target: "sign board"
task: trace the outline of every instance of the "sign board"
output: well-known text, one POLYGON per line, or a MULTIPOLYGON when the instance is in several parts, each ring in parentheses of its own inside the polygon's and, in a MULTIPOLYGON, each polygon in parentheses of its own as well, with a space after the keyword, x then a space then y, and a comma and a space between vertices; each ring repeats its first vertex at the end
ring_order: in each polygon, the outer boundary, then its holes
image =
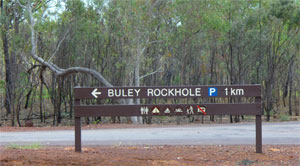
POLYGON ((160 116, 175 116, 198 115, 262 115, 261 107, 261 103, 247 103, 239 104, 241 103, 233 104, 218 104, 208 103, 206 104, 174 104, 170 105, 166 104, 146 105, 85 105, 80 105, 74 106, 75 110, 75 117, 80 117, 103 116, 141 116, 145 115, 160 116), (200 108, 199 110, 198 105, 200 108))
POLYGON ((160 98, 197 98, 202 97, 200 98, 213 97, 251 97, 260 96, 261 90, 261 85, 247 85, 243 86, 239 85, 235 85, 233 86, 180 86, 158 87, 115 87, 109 88, 105 87, 91 88, 75 88, 75 98, 98 99, 102 99, 109 98, 113 99, 120 98, 155 98, 153 97, 160 98))
POLYGON ((224 85, 214 85, 212 86, 170 86, 162 87, 164 86, 150 87, 107 87, 85 88, 78 87, 74 88, 75 106, 74 104, 75 116, 75 151, 80 152, 81 150, 81 117, 102 116, 176 116, 199 115, 256 115, 256 152, 261 154, 262 150, 261 116, 263 113, 261 103, 261 85, 232 85, 228 86, 224 85), (151 104, 129 105, 85 105, 80 104, 80 100, 85 99, 107 99, 146 98, 227 98, 229 97, 242 97, 247 98, 251 97, 255 98, 254 102, 230 103, 212 103, 182 104, 151 104))

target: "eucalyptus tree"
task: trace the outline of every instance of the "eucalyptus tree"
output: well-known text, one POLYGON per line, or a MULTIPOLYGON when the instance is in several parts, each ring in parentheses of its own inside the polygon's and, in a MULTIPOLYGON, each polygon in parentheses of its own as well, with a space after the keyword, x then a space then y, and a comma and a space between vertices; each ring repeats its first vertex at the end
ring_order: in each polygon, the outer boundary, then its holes
MULTIPOLYGON (((16 1, 10 0, 6 1, 0 0, 0 16, 1 14, 0 23, 0 29, 2 49, 3 49, 5 72, 5 100, 6 116, 10 114, 11 124, 13 127, 15 123, 15 115, 18 118, 20 108, 18 107, 20 104, 20 98, 22 97, 24 88, 22 85, 22 80, 17 79, 21 76, 23 69, 23 64, 19 57, 21 56, 18 47, 22 40, 19 33, 20 33, 19 28, 21 23, 23 19, 23 13, 21 9, 18 5, 16 1)), ((17 118, 19 124, 20 126, 19 120, 17 118)))
MULTIPOLYGON (((21 105, 25 104, 25 110, 30 109, 22 114, 27 114, 27 118, 33 114, 33 110, 39 105, 40 120, 45 121, 46 115, 54 114, 54 122, 58 124, 63 117, 63 108, 72 119, 72 88, 77 85, 84 86, 133 86, 156 85, 217 84, 263 84, 264 107, 269 120, 272 111, 276 110, 274 103, 280 108, 279 100, 283 99, 285 107, 286 97, 289 104, 289 113, 294 114, 299 92, 299 27, 300 17, 299 2, 291 0, 241 1, 220 1, 156 0, 101 0, 85 1, 81 0, 63 1, 56 1, 61 5, 57 11, 53 11, 55 1, 22 0, 10 1, 1 1, 1 55, 5 69, 5 80, 1 80, 0 90, 6 90, 6 113, 15 112, 19 120, 18 115, 22 109, 21 105), (52 102, 51 109, 46 110, 48 101, 52 102)), ((143 100, 132 100, 102 101, 96 102, 119 102, 125 104, 141 104, 143 100)), ((148 104, 162 101, 157 99, 147 100, 148 104)), ((161 100, 167 103, 181 101, 171 100, 161 100)), ((138 122, 137 117, 133 117, 132 122, 138 122)))
POLYGON ((5 90, 6 88, 5 97, 5 106, 7 113, 6 112, 7 115, 11 113, 12 108, 13 104, 12 98, 13 98, 12 76, 12 66, 11 61, 12 59, 10 54, 9 53, 9 39, 8 41, 9 35, 8 31, 12 28, 13 14, 13 2, 9 1, 5 1, 1 0, 0 2, 1 12, 1 34, 3 51, 5 64, 5 86, 6 84, 5 90))
MULTIPOLYGON (((161 11, 165 10, 168 7, 167 2, 159 0, 155 1, 132 1, 111 1, 108 3, 107 16, 109 28, 113 28, 109 31, 118 34, 113 36, 120 42, 117 43, 123 46, 118 49, 120 55, 117 64, 124 66, 125 72, 124 71, 125 76, 123 81, 123 85, 130 86, 141 86, 141 80, 162 70, 162 64, 156 64, 161 62, 163 54, 163 50, 153 55, 148 53, 151 52, 150 48, 155 49, 154 45, 162 45, 165 41, 164 36, 166 36, 164 23, 161 17, 161 11), (151 64, 157 68, 150 66, 150 70, 141 66, 146 66, 146 60, 155 62, 151 64)), ((132 120, 141 122, 141 118, 138 121, 137 117, 133 117, 132 120)), ((140 105, 140 99, 136 99, 135 103, 140 105)), ((129 98, 128 103, 133 104, 133 100, 129 98)))
POLYGON ((264 27, 265 33, 269 40, 267 43, 267 51, 265 54, 265 60, 266 72, 264 78, 265 91, 264 92, 265 102, 266 100, 265 110, 267 114, 267 120, 271 119, 270 118, 270 114, 273 109, 273 104, 275 100, 273 93, 275 86, 276 81, 280 76, 278 71, 281 66, 285 61, 292 62, 293 58, 299 53, 299 49, 290 50, 290 45, 296 40, 299 35, 300 16, 300 12, 299 3, 295 1, 289 0, 283 0, 281 1, 275 1, 271 2, 270 7, 265 18, 266 24, 264 27))
MULTIPOLYGON (((41 56, 37 50, 39 44, 37 40, 37 35, 38 33, 36 29, 38 22, 36 22, 34 12, 32 7, 36 4, 32 1, 28 1, 25 3, 19 2, 19 4, 27 13, 31 36, 31 50, 30 54, 32 58, 43 66, 49 69, 54 73, 56 77, 64 77, 71 74, 79 72, 88 74, 94 77, 104 85, 109 87, 114 86, 102 76, 102 74, 95 70, 87 67, 72 67, 66 66, 66 68, 62 68, 62 65, 58 66, 59 65, 53 62, 53 57, 57 56, 58 51, 56 51, 60 49, 62 42, 58 42, 57 47, 53 53, 49 58, 41 56)), ((148 45, 154 43, 151 39, 149 34, 152 33, 148 31, 144 31, 144 27, 140 27, 136 29, 134 29, 131 34, 127 31, 130 36, 129 40, 132 48, 131 47, 130 53, 134 55, 135 58, 138 63, 132 64, 128 66, 134 66, 134 70, 131 72, 134 72, 134 82, 136 86, 140 86, 140 79, 142 78, 139 73, 141 60, 140 59, 142 55, 146 49, 148 45), (137 39, 134 35, 138 35, 137 39)), ((76 11, 70 13, 71 15, 75 15, 75 19, 78 19, 85 10, 84 6, 82 6, 82 2, 79 0, 72 2, 67 2, 70 3, 69 7, 73 7, 71 5, 75 5, 76 11)), ((143 11, 145 6, 139 6, 140 1, 136 1, 137 5, 137 11, 144 12, 145 16, 146 17, 148 11, 143 11)), ((138 24, 129 24, 129 26, 124 28, 134 28, 138 25, 143 25, 143 22, 139 22, 138 24)), ((138 19, 133 17, 129 19, 141 21, 145 21, 143 20, 148 18, 141 18, 138 19)), ((143 13, 139 13, 135 16, 140 17, 143 13)), ((80 23, 76 26, 82 26, 82 22, 77 22, 80 23)), ((126 102, 125 100, 121 100, 122 104, 126 102)), ((152 5, 146 4, 149 8, 152 5)), ((126 11, 128 15, 131 12, 126 11)), ((127 102, 132 103, 132 100, 127 102)), ((122 3, 120 0, 118 3, 122 3)), ((66 38, 62 38, 63 41, 66 38)), ((81 21, 88 20, 86 19, 81 21)), ((136 102, 139 104, 139 101, 136 102)), ((90 58, 86 58, 89 60, 90 58)), ((152 72, 153 74, 156 72, 152 72)), ((133 62, 133 60, 130 61, 133 62)))
MULTIPOLYGON (((32 58, 46 68, 50 69, 56 77, 65 77, 71 74, 79 72, 82 73, 88 74, 92 76, 98 80, 106 86, 112 87, 112 84, 103 77, 102 74, 97 71, 96 70, 84 67, 70 67, 64 68, 60 67, 52 61, 53 59, 57 54, 62 42, 60 40, 58 43, 52 54, 47 58, 47 57, 43 57, 39 54, 38 49, 37 31, 36 29, 37 23, 35 18, 33 7, 35 4, 34 2, 29 0, 25 3, 18 1, 20 6, 25 10, 28 17, 27 17, 30 29, 30 33, 31 49, 30 54, 31 58, 32 58)), ((60 39, 64 41, 65 38, 60 39)))

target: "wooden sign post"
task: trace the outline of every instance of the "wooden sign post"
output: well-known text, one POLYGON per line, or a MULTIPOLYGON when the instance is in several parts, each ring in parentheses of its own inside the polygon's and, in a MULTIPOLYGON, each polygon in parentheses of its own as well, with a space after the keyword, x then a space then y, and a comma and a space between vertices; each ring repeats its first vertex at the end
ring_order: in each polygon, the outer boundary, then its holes
POLYGON ((215 85, 213 86, 178 86, 156 87, 116 87, 82 88, 78 87, 74 88, 75 104, 74 108, 75 112, 75 152, 81 152, 81 117, 108 116, 176 116, 199 115, 256 115, 256 153, 262 153, 262 127, 261 116, 263 113, 261 103, 261 85, 232 85, 228 86, 222 85, 215 85), (136 98, 217 98, 221 98, 236 97, 240 98, 251 97, 255 98, 254 102, 238 103, 210 103, 188 104, 158 104, 154 105, 152 104, 130 105, 81 105, 79 100, 86 99, 113 99, 136 98))

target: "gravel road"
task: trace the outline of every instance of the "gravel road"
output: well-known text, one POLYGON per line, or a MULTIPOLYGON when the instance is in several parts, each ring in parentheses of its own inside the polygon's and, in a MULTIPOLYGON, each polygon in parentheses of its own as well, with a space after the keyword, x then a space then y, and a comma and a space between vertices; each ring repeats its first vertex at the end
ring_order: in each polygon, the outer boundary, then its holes
MULTIPOLYGON (((214 124, 216 125, 201 124, 194 126, 154 127, 156 128, 134 128, 110 129, 82 130, 82 146, 91 145, 116 145, 114 146, 123 145, 216 145, 220 144, 227 145, 250 144, 255 144, 255 123, 240 123, 236 124, 214 124)), ((54 130, 50 131, 36 131, 14 132, 0 132, 0 146, 14 144, 21 144, 19 145, 38 143, 42 145, 74 145, 74 130, 54 130)), ((283 145, 300 144, 300 122, 278 122, 276 123, 263 123, 262 131, 263 133, 263 144, 281 144, 283 145)))

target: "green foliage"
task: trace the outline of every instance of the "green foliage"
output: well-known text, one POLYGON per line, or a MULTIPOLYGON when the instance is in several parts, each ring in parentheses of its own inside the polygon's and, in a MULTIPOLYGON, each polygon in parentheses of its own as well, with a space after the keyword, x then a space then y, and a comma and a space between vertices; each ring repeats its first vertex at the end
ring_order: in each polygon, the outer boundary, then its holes
POLYGON ((34 150, 42 148, 42 145, 39 143, 34 143, 32 144, 24 145, 12 144, 5 147, 8 149, 36 149, 34 150))
POLYGON ((0 80, 0 89, 3 89, 5 85, 5 81, 4 80, 0 80))
POLYGON ((94 120, 96 121, 92 121, 92 124, 98 124, 102 121, 98 120, 94 120))
POLYGON ((290 116, 289 116, 285 114, 279 114, 279 120, 282 121, 289 121, 290 120, 290 116))
POLYGON ((257 163, 257 161, 249 160, 250 159, 245 159, 241 161, 236 164, 244 166, 248 165, 251 165, 257 163))
POLYGON ((50 99, 51 97, 48 90, 44 88, 43 89, 43 98, 46 99, 50 99))
POLYGON ((180 78, 181 80, 180 75, 176 75, 176 78, 174 80, 174 84, 176 85, 180 84, 180 78))
POLYGON ((115 64, 117 69, 121 69, 125 64, 121 63, 122 62, 118 62, 115 64))
MULTIPOLYGON (((299 65, 299 58, 300 38, 299 34, 300 12, 300 2, 293 0, 256 0, 248 1, 220 0, 215 1, 205 0, 171 0, 167 1, 127 0, 94 0, 88 1, 74 0, 72 1, 57 1, 57 10, 48 10, 50 6, 55 9, 50 1, 40 1, 33 10, 36 23, 35 27, 39 56, 47 60, 52 56, 61 39, 64 39, 51 62, 62 68, 75 67, 85 67, 97 70, 110 82, 114 85, 127 86, 135 83, 134 76, 136 72, 137 56, 141 53, 140 61, 138 66, 140 76, 150 73, 159 69, 163 70, 140 80, 141 86, 172 85, 192 84, 196 85, 219 84, 244 84, 259 83, 263 84, 264 102, 273 104, 276 93, 282 89, 287 79, 288 66, 294 61, 293 80, 295 89, 299 88, 297 83, 300 74, 299 65), (271 87, 267 93, 266 87, 271 87)), ((9 40, 8 44, 10 58, 15 59, 16 69, 13 74, 16 79, 13 85, 15 86, 14 95, 27 95, 29 86, 37 89, 37 93, 31 94, 34 99, 39 100, 38 90, 40 86, 39 66, 28 75, 27 70, 34 65, 39 65, 31 56, 30 27, 28 23, 28 12, 21 8, 16 11, 11 1, 4 1, 6 6, 10 8, 4 12, 15 11, 4 16, 1 12, 1 29, 7 24, 10 29, 0 34, 8 34, 9 40), (20 16, 19 29, 18 34, 13 16, 20 16)), ((100 82, 85 74, 75 74, 71 76, 54 78, 47 68, 44 72, 44 78, 51 94, 44 85, 43 99, 59 98, 58 85, 62 86, 61 97, 66 97, 71 86, 103 86, 100 82)), ((5 67, 4 57, 1 59, 1 79, 4 79, 5 67)), ((4 95, 5 87, 5 81, 0 79, 0 92, 4 95)), ((0 41, 1 57, 3 52, 3 40, 0 41)), ((106 100, 100 100, 104 103, 111 103, 116 101, 106 100)), ((51 104, 58 106, 54 101, 48 100, 51 104)), ((273 113, 272 109, 268 109, 271 116, 273 113)), ((49 114, 54 110, 45 110, 49 114)), ((25 112, 21 110, 21 115, 25 112)))
POLYGON ((294 1, 292 0, 275 0, 271 5, 270 14, 275 17, 281 19, 286 20, 292 17, 292 13, 295 9, 294 1))

